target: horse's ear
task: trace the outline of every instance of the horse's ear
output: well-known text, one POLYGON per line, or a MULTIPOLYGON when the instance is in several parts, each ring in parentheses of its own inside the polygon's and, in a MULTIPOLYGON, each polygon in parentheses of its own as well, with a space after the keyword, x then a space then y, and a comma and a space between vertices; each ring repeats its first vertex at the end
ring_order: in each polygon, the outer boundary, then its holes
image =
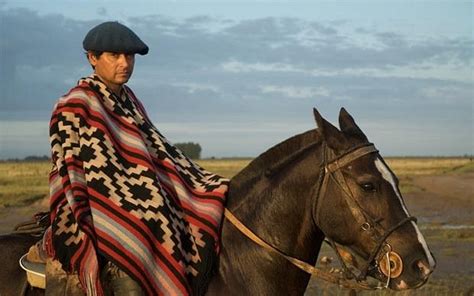
POLYGON ((349 137, 356 138, 361 140, 365 142, 369 142, 367 138, 360 128, 358 127, 353 118, 345 109, 346 108, 341 108, 339 116, 339 125, 342 132, 349 137))
POLYGON ((323 138, 327 143, 329 147, 335 150, 341 151, 345 148, 346 140, 342 132, 340 131, 334 126, 322 117, 318 111, 314 107, 313 110, 314 116, 320 133, 323 138))

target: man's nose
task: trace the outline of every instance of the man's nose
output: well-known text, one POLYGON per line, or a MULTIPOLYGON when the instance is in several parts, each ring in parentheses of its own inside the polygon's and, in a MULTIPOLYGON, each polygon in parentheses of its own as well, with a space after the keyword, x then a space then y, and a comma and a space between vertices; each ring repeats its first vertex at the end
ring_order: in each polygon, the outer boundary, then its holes
POLYGON ((131 62, 126 54, 120 54, 118 59, 120 64, 124 66, 128 66, 132 63, 131 62))

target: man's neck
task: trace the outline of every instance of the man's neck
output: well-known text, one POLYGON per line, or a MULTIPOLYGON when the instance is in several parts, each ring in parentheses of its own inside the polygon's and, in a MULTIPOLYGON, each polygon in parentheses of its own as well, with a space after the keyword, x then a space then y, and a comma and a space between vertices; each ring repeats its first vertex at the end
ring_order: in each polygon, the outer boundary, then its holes
POLYGON ((97 76, 98 76, 103 83, 117 96, 120 97, 122 93, 122 85, 110 83, 108 82, 99 75, 97 73, 93 73, 97 76))
POLYGON ((122 92, 122 85, 107 85, 109 89, 111 89, 114 94, 119 97, 121 96, 122 92))

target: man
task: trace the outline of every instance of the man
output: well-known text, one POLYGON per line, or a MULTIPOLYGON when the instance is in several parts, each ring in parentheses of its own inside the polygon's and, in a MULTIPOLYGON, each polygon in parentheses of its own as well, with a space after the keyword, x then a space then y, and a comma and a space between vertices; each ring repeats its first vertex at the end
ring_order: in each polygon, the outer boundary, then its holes
POLYGON ((58 101, 54 108, 50 124, 50 137, 53 167, 50 176, 50 192, 51 226, 45 236, 46 248, 50 256, 59 261, 66 272, 77 273, 84 292, 91 296, 109 293, 116 295, 198 295, 204 293, 218 249, 219 231, 228 184, 228 180, 203 169, 186 157, 160 134, 148 117, 143 107, 130 88, 125 85, 133 73, 135 54, 146 55, 149 47, 131 30, 118 22, 105 22, 91 29, 82 43, 94 72, 91 76, 80 79, 77 85, 58 101))

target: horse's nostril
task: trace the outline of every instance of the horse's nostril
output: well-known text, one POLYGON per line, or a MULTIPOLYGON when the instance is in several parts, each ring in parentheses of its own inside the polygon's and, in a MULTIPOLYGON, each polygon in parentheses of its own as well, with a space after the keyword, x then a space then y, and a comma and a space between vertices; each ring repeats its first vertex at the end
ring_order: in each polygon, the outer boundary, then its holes
POLYGON ((415 272, 420 275, 424 278, 426 278, 432 271, 429 267, 428 263, 423 260, 415 260, 412 266, 415 272))

